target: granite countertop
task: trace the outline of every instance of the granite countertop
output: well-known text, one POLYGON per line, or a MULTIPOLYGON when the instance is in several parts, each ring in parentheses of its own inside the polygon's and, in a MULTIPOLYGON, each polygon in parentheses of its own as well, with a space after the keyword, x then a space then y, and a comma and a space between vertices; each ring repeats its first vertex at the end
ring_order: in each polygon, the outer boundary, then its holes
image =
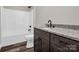
POLYGON ((52 33, 62 36, 75 40, 79 41, 79 30, 68 29, 62 28, 44 28, 34 27, 45 31, 52 33))

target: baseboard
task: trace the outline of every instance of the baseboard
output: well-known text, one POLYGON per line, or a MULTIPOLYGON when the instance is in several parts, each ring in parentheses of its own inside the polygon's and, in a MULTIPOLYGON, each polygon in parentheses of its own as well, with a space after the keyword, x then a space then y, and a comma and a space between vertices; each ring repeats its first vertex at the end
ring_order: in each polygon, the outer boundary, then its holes
POLYGON ((26 41, 22 42, 10 45, 3 47, 0 49, 0 52, 2 52, 15 48, 26 45, 26 41))

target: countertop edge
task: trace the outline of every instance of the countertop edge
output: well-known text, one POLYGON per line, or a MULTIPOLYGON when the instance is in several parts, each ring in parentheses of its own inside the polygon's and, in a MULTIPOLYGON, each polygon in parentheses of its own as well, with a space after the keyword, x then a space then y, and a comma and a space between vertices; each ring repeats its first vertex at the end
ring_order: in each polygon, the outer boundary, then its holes
POLYGON ((55 32, 46 30, 38 27, 33 27, 35 28, 46 31, 50 33, 53 33, 57 35, 65 37, 76 41, 79 41, 79 38, 73 37, 68 35, 62 34, 55 32))

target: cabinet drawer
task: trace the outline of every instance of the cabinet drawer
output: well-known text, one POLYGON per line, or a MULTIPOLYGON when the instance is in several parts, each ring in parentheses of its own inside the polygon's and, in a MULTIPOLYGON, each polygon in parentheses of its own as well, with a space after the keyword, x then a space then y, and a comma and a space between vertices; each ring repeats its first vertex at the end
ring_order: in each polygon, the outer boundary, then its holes
POLYGON ((79 45, 79 42, 74 40, 74 39, 67 38, 62 36, 59 36, 59 40, 68 44, 70 44, 75 45, 73 44, 79 45))

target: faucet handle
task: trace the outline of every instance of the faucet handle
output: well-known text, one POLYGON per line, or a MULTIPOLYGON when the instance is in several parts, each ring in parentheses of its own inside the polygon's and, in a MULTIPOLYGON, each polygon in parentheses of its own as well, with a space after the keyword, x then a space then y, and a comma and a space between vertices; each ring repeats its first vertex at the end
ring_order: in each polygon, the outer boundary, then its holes
POLYGON ((29 29, 30 28, 33 26, 29 25, 29 29))
POLYGON ((48 23, 53 21, 49 20, 48 19, 48 23))

